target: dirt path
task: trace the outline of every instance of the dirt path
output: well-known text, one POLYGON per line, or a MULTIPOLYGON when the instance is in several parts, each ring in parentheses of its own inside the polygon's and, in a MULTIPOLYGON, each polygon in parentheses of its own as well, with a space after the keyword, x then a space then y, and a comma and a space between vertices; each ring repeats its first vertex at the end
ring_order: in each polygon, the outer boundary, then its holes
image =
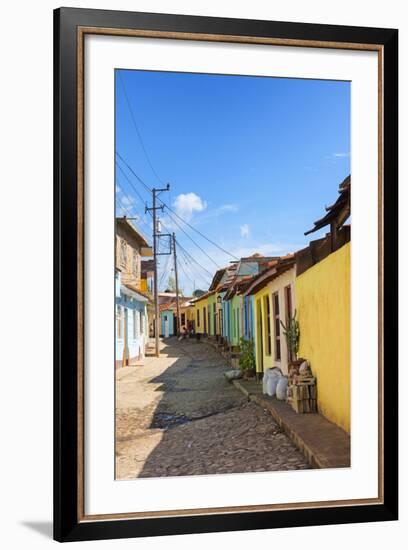
POLYGON ((116 479, 129 479, 137 477, 148 477, 302 469, 309 467, 305 459, 280 429, 269 414, 254 403, 248 403, 245 397, 223 378, 223 374, 228 368, 223 357, 208 344, 191 340, 179 342, 174 337, 163 344, 160 358, 147 358, 144 367, 128 367, 117 370, 116 379, 116 479))

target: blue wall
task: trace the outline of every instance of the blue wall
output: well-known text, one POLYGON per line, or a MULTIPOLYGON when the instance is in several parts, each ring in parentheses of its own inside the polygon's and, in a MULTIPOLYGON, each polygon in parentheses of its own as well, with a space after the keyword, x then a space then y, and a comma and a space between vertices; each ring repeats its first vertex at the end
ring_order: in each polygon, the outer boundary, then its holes
POLYGON ((116 361, 123 361, 125 328, 127 327, 128 356, 130 360, 136 360, 144 357, 146 341, 148 335, 146 303, 139 301, 135 298, 126 295, 121 292, 119 297, 115 299, 116 314, 115 333, 115 355, 116 361), (118 328, 118 313, 120 313, 121 319, 121 337, 119 337, 118 328))
POLYGON ((169 336, 173 336, 174 334, 174 314, 173 310, 165 310, 160 313, 161 321, 161 336, 165 336, 165 319, 166 315, 169 322, 169 336))
POLYGON ((223 335, 225 339, 229 342, 231 341, 231 301, 224 301, 224 299, 222 303, 223 315, 223 335))

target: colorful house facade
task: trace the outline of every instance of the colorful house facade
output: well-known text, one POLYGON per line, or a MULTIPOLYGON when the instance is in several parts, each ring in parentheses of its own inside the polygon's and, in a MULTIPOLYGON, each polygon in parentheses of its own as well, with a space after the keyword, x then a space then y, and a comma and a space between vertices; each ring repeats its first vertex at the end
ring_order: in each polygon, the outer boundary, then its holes
MULTIPOLYGON (((160 336, 165 337, 173 336, 177 334, 177 302, 175 297, 171 301, 163 303, 159 305, 160 317, 160 336)), ((180 319, 181 325, 181 332, 190 328, 194 328, 194 306, 190 303, 191 297, 179 297, 179 298, 180 319), (193 322, 193 326, 191 326, 193 322)))
POLYGON ((254 347, 257 373, 261 375, 267 368, 279 367, 284 375, 288 373, 288 365, 291 359, 284 334, 284 330, 281 323, 286 325, 288 320, 294 313, 296 307, 295 288, 295 280, 296 272, 294 255, 287 256, 270 262, 270 267, 253 280, 246 291, 246 298, 252 297, 253 303, 253 319, 252 328, 254 336, 254 347))
POLYGON ((300 330, 300 344, 299 355, 307 359, 317 380, 317 402, 319 412, 349 433, 350 429, 350 382, 351 364, 350 357, 351 349, 350 336, 351 332, 350 319, 350 256, 351 252, 350 235, 350 227, 344 224, 350 214, 351 181, 348 176, 339 187, 340 196, 332 206, 326 209, 327 213, 322 219, 315 222, 315 226, 307 235, 330 224, 330 233, 324 237, 311 242, 308 247, 296 253, 297 272, 296 281, 297 308, 300 330))
POLYGON ((214 339, 216 335, 217 313, 217 297, 216 292, 210 291, 207 302, 208 312, 207 314, 208 318, 208 335, 214 339))
POLYGON ((247 340, 254 340, 255 335, 254 332, 254 295, 245 295, 244 293, 243 300, 243 324, 244 330, 243 337, 247 340))
POLYGON ((233 262, 227 271, 227 275, 219 291, 223 291, 222 300, 223 332, 224 341, 232 348, 238 348, 242 338, 252 339, 254 332, 254 300, 250 297, 246 298, 245 293, 246 289, 252 280, 258 276, 276 257, 265 257, 256 253, 249 257, 243 258, 237 262, 233 262))
POLYGON ((195 328, 196 335, 197 334, 208 336, 209 326, 210 323, 209 318, 209 314, 208 301, 209 295, 215 294, 215 291, 211 291, 191 300, 191 302, 194 306, 195 328))
POLYGON ((176 335, 175 329, 174 310, 170 307, 165 304, 160 307, 160 336, 164 337, 168 337, 176 335))
POLYGON ((148 327, 147 310, 150 299, 149 294, 142 291, 142 281, 141 258, 152 256, 152 250, 149 246, 147 241, 141 233, 127 218, 116 218, 115 275, 115 306, 116 310, 115 367, 133 365, 143 360, 148 338, 148 327))

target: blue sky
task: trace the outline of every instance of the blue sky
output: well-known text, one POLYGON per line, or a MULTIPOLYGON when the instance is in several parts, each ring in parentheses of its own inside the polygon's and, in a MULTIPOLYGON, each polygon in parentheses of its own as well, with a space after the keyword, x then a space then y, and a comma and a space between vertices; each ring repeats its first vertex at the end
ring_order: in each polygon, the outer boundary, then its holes
MULTIPOLYGON (((239 257, 257 252, 267 255, 282 255, 305 246, 311 240, 303 235, 324 213, 324 206, 335 202, 339 183, 350 173, 350 86, 349 82, 121 70, 116 72, 116 150, 149 187, 163 187, 163 183, 170 182, 171 190, 161 195, 162 199, 184 219, 227 251, 239 257), (132 118, 125 91, 133 114, 132 118)), ((185 294, 190 294, 193 288, 205 288, 211 276, 204 269, 211 273, 233 259, 177 220, 204 251, 200 250, 165 213, 160 215, 163 221, 163 232, 174 231, 180 244, 202 267, 197 266, 181 249, 180 258, 180 278, 185 294)), ((119 159, 126 176, 118 168, 116 172, 117 214, 138 217, 137 226, 151 238, 151 217, 144 213, 144 201, 151 203, 150 194, 119 159)), ((160 261, 161 288, 165 288, 171 266, 164 255, 160 261)), ((323 230, 311 238, 325 234, 323 230)))

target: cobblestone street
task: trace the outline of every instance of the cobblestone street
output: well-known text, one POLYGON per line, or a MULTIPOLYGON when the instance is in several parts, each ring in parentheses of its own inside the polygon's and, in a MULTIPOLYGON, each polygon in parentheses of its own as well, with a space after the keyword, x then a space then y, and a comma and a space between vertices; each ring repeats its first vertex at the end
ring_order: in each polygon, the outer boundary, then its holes
POLYGON ((223 357, 207 343, 171 338, 162 343, 161 358, 147 357, 144 366, 119 368, 116 372, 116 479, 128 479, 139 477, 150 477, 306 469, 310 467, 303 455, 292 443, 266 411, 256 404, 250 401, 222 376, 228 367, 223 357))

